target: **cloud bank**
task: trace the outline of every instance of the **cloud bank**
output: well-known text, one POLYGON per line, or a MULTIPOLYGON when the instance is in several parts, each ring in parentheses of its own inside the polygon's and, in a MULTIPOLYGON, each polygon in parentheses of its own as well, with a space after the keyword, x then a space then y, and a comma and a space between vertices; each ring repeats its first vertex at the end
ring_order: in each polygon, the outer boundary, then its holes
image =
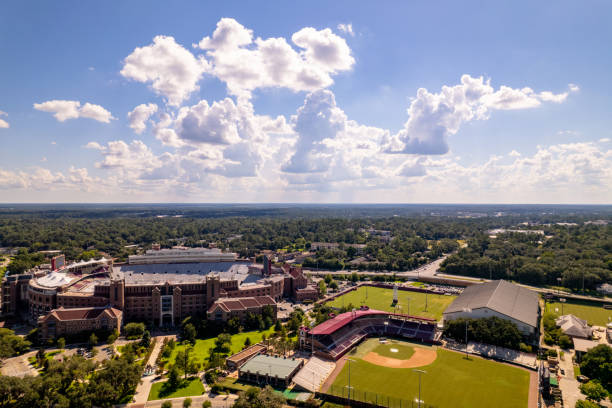
MULTIPOLYGON (((466 164, 451 151, 454 141, 461 137, 461 129, 468 122, 490 120, 497 111, 537 109, 545 104, 563 104, 580 86, 571 83, 561 92, 503 85, 493 86, 491 79, 482 76, 458 75, 458 82, 430 90, 423 88, 416 90, 406 108, 407 120, 395 130, 366 125, 351 117, 339 106, 331 88, 337 76, 350 74, 357 61, 346 40, 328 28, 303 27, 288 37, 262 38, 236 20, 223 17, 213 30, 188 49, 169 36, 156 35, 150 44, 136 47, 124 58, 119 75, 129 81, 148 86, 157 102, 142 103, 123 115, 137 139, 92 140, 85 146, 98 156, 91 169, 71 167, 64 172, 35 167, 24 170, 0 170, 0 188, 14 192, 53 190, 80 192, 96 191, 119 201, 283 201, 441 202, 456 201, 483 202, 573 202, 577 188, 590 202, 609 202, 612 183, 612 154, 607 141, 541 145, 533 155, 513 150, 502 156, 491 156, 484 163, 466 164), (256 91, 271 88, 285 89, 303 95, 303 102, 288 116, 272 116, 255 112, 256 91), (225 84, 227 94, 215 100, 208 97, 205 78, 213 78, 225 84)), ((34 104, 35 109, 53 114, 58 121, 86 117, 108 124, 114 117, 102 106, 70 100, 53 100, 34 104)), ((346 37, 355 35, 351 23, 339 23, 336 29, 346 37)))

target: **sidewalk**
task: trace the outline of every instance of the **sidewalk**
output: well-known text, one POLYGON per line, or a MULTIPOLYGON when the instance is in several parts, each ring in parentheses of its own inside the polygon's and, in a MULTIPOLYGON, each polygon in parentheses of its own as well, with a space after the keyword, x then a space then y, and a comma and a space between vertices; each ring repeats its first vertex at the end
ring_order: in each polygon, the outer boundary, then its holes
MULTIPOLYGON (((151 387, 158 377, 157 375, 151 375, 146 377, 142 377, 141 382, 138 384, 134 398, 134 403, 139 404, 143 404, 147 402, 151 387)), ((174 335, 165 335, 163 336, 157 336, 152 339, 156 339, 156 343, 147 363, 149 365, 153 366, 155 363, 163 345, 163 342, 166 337, 168 339, 177 337, 174 335)))
MULTIPOLYGON (((235 395, 232 394, 228 395, 218 395, 214 397, 207 395, 189 397, 192 401, 192 408, 199 408, 205 400, 210 400, 212 403, 212 407, 217 408, 230 408, 238 397, 235 395)), ((172 403, 173 408, 183 408, 183 401, 188 397, 183 397, 181 398, 177 398, 157 400, 143 403, 135 403, 128 406, 131 408, 160 408, 163 402, 168 401, 172 403)))

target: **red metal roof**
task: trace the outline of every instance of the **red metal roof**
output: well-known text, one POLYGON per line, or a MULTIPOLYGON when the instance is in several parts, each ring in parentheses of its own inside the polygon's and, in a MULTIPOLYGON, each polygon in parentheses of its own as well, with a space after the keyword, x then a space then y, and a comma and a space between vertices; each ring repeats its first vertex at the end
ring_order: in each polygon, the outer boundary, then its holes
POLYGON ((332 334, 356 319, 366 316, 376 315, 389 316, 389 315, 420 320, 428 322, 435 322, 435 320, 421 317, 401 314, 396 314, 378 310, 368 309, 370 310, 357 310, 354 312, 346 312, 339 315, 316 326, 309 331, 310 334, 315 335, 325 335, 332 334))

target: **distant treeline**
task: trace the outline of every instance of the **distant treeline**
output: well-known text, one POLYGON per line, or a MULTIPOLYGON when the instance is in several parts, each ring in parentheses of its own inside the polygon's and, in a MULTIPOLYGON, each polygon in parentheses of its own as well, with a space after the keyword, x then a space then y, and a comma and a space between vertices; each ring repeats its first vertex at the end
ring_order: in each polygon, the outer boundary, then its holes
POLYGON ((552 226, 545 229, 549 238, 534 234, 506 233, 493 238, 483 235, 469 239, 467 248, 463 248, 443 262, 441 268, 445 273, 465 275, 483 278, 506 279, 534 285, 558 285, 580 291, 584 285, 585 290, 592 290, 599 284, 612 281, 612 225, 603 226, 597 225, 567 226, 552 226))
POLYGON ((446 272, 484 277, 500 277, 536 284, 557 284, 557 277, 561 277, 564 286, 575 287, 585 270, 585 288, 591 288, 597 283, 610 280, 611 226, 583 225, 584 220, 612 219, 610 206, 494 206, 410 205, 402 206, 380 205, 271 205, 65 205, 48 206, 40 205, 0 206, 0 247, 25 247, 10 271, 14 273, 42 261, 34 253, 41 250, 60 249, 70 259, 85 259, 101 251, 122 260, 136 251, 135 245, 147 248, 154 242, 166 247, 178 244, 197 247, 214 243, 221 248, 237 252, 243 257, 250 257, 265 249, 293 251, 309 249, 312 242, 331 242, 367 245, 363 251, 345 246, 330 250, 322 250, 304 261, 306 266, 333 269, 404 270, 411 269, 456 249, 458 239, 470 243, 444 264, 446 272), (541 235, 503 234, 496 239, 489 239, 485 231, 495 228, 517 228, 518 224, 525 221, 538 224, 534 227, 520 227, 539 229, 552 238, 544 239, 541 235), (393 239, 389 244, 368 233, 369 229, 389 231, 393 239), (556 222, 576 223, 580 226, 557 226, 556 222))

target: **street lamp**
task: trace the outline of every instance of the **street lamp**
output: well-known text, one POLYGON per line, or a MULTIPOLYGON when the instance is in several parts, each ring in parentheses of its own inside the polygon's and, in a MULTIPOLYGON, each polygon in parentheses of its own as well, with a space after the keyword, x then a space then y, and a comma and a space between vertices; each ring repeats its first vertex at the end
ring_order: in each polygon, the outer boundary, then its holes
POLYGON ((356 362, 356 360, 351 359, 347 358, 348 366, 348 387, 347 385, 348 393, 348 405, 350 408, 351 395, 350 376, 351 368, 351 364, 352 362, 356 362))
POLYGON ((423 370, 413 369, 413 372, 417 372, 419 375, 419 390, 417 404, 418 402, 418 408, 420 408, 422 400, 421 399, 421 376, 422 374, 426 374, 427 372, 423 370))
POLYGON ((562 315, 564 315, 564 303, 566 302, 566 298, 560 298, 559 301, 561 302, 562 308, 562 315))
POLYGON ((562 278, 560 277, 557 278, 558 286, 558 293, 560 296, 560 290, 562 278))
MULTIPOLYGON (((465 321, 466 325, 465 326, 465 341, 466 345, 465 347, 466 359, 469 359, 468 352, 468 319, 466 316, 465 321)), ((461 310, 465 313, 471 313, 472 311, 472 309, 468 307, 465 307, 461 310)))
POLYGON ((428 301, 428 292, 425 292, 425 298, 426 302, 425 303, 425 307, 424 311, 427 311, 428 301))

